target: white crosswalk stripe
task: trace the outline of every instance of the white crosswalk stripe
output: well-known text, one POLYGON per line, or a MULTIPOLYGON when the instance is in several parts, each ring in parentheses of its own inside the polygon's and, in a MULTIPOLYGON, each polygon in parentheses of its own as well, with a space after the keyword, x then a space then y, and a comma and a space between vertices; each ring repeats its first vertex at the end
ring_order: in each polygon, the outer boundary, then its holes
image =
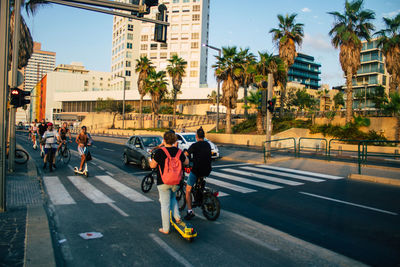
POLYGON ((234 176, 223 173, 213 171, 210 175, 215 176, 231 180, 248 184, 272 190, 282 188, 281 186, 274 185, 266 183, 256 181, 244 178, 234 176))
MULTIPOLYGON (((300 180, 312 182, 322 182, 326 180, 316 178, 303 176, 290 173, 285 173, 281 171, 276 171, 260 168, 262 167, 256 168, 252 167, 253 168, 251 170, 255 171, 262 172, 270 174, 275 175, 286 177, 300 180)), ((243 167, 241 168, 246 168, 244 167, 243 167)))
MULTIPOLYGON (((263 179, 268 181, 280 183, 288 185, 295 186, 302 185, 303 183, 277 178, 272 177, 255 173, 253 172, 244 171, 233 169, 223 169, 223 171, 231 172, 234 173, 238 174, 252 177, 257 178, 263 179)), ((244 169, 249 169, 251 170, 252 168, 241 167, 244 169)))
POLYGON ((57 176, 45 176, 43 177, 44 183, 51 201, 54 205, 63 205, 76 204, 76 203, 69 193, 67 191, 57 176))
POLYGON ((256 167, 260 168, 277 170, 294 173, 313 176, 321 178, 330 179, 335 180, 344 179, 344 177, 330 175, 319 173, 310 172, 306 171, 292 169, 274 166, 266 165, 256 165, 256 167))
POLYGON ((96 176, 96 178, 103 182, 105 184, 112 188, 127 198, 135 202, 147 202, 152 201, 151 199, 141 194, 129 187, 108 176, 104 175, 106 176, 96 176))
POLYGON ((89 199, 95 203, 113 203, 114 201, 107 196, 102 192, 95 187, 86 180, 76 176, 68 176, 68 178, 75 186, 82 193, 89 199))
POLYGON ((221 187, 227 188, 231 190, 243 193, 247 193, 256 192, 257 190, 252 189, 236 185, 232 184, 222 181, 211 178, 207 178, 206 181, 206 182, 210 184, 214 184, 221 187))

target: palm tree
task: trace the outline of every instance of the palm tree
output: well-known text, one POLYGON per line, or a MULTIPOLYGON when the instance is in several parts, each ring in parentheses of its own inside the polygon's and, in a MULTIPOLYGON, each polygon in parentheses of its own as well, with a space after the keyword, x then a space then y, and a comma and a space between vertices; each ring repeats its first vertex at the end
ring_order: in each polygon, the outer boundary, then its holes
POLYGON ((178 55, 174 55, 167 61, 170 63, 167 67, 167 69, 168 75, 172 78, 173 92, 172 90, 173 104, 173 127, 176 127, 176 108, 177 94, 181 92, 180 91, 182 84, 182 77, 185 76, 185 71, 187 64, 187 63, 184 59, 177 56, 178 55))
POLYGON ((251 104, 257 107, 257 115, 256 119, 257 131, 258 134, 262 134, 263 132, 263 117, 262 110, 260 105, 261 99, 261 91, 259 90, 255 91, 251 91, 249 92, 249 96, 247 97, 247 101, 251 104))
POLYGON ((212 66, 215 70, 215 75, 218 80, 222 81, 222 103, 226 108, 226 127, 225 132, 229 134, 233 133, 232 132, 231 125, 231 110, 236 108, 237 106, 238 91, 240 83, 240 79, 243 71, 241 64, 241 59, 238 55, 237 47, 233 46, 234 47, 222 47, 222 56, 216 56, 217 60, 216 64, 212 66))
POLYGON ((153 69, 150 72, 144 82, 144 88, 145 92, 150 94, 151 98, 151 102, 152 118, 153 128, 156 128, 156 117, 158 117, 158 114, 162 98, 164 97, 167 92, 167 88, 168 84, 165 71, 160 71, 158 72, 153 69))
POLYGON ((398 141, 400 140, 400 93, 396 92, 390 94, 390 99, 388 103, 383 106, 385 111, 387 111, 391 113, 396 117, 397 121, 396 129, 395 140, 398 141))
MULTIPOLYGON (((247 48, 243 50, 241 49, 238 55, 241 59, 243 71, 240 81, 240 85, 244 88, 244 105, 247 106, 247 94, 248 88, 254 81, 254 77, 256 73, 255 63, 256 63, 255 57, 247 48)), ((248 114, 247 109, 245 109, 245 111, 244 115, 247 120, 248 114)))
MULTIPOLYGON (((285 65, 285 71, 287 77, 288 70, 291 65, 293 65, 296 55, 297 57, 296 49, 296 45, 300 46, 303 40, 304 34, 303 28, 304 24, 300 23, 295 23, 296 13, 292 13, 294 14, 284 16, 280 14, 278 16, 279 24, 278 28, 273 28, 268 32, 273 34, 273 40, 279 48, 279 56, 283 61, 285 65)), ((286 94, 286 84, 285 82, 281 88, 281 100, 280 117, 282 117, 283 113, 284 106, 286 94)))
POLYGON ((352 109, 353 99, 352 80, 360 65, 360 54, 362 46, 360 38, 363 39, 370 40, 370 31, 374 29, 374 27, 369 21, 375 18, 374 12, 370 10, 362 9, 363 0, 354 0, 350 2, 346 0, 345 5, 345 10, 343 14, 336 12, 327 12, 335 17, 334 27, 330 30, 329 34, 332 38, 332 43, 335 48, 341 47, 339 57, 342 69, 344 71, 346 78, 346 123, 352 122, 353 114, 352 109))
POLYGON ((136 65, 135 72, 139 74, 137 82, 139 94, 140 94, 139 111, 139 128, 143 128, 143 120, 142 115, 143 103, 143 99, 144 97, 147 93, 145 89, 145 81, 151 71, 154 71, 154 66, 153 66, 151 61, 145 56, 144 57, 140 57, 140 59, 136 59, 136 65))
POLYGON ((385 57, 385 62, 388 73, 391 75, 390 86, 390 92, 392 93, 396 91, 400 93, 400 12, 396 17, 392 19, 388 18, 382 18, 386 25, 386 29, 383 29, 375 33, 375 35, 379 36, 378 41, 378 46, 382 46, 382 51, 385 57))

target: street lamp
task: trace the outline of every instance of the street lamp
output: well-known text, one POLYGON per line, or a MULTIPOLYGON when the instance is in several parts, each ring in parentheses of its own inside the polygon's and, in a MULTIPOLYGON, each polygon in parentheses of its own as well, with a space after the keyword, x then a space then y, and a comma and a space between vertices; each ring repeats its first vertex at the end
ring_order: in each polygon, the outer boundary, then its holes
POLYGON ((125 129, 125 93, 126 81, 126 77, 124 76, 116 75, 116 77, 118 77, 123 78, 124 82, 123 87, 123 109, 122 113, 123 119, 122 128, 125 129))
MULTIPOLYGON (((218 132, 219 118, 219 107, 220 89, 220 81, 218 78, 217 83, 217 110, 216 127, 216 132, 218 132)), ((221 49, 207 44, 202 44, 203 47, 207 47, 214 50, 218 51, 218 56, 221 57, 221 49)))

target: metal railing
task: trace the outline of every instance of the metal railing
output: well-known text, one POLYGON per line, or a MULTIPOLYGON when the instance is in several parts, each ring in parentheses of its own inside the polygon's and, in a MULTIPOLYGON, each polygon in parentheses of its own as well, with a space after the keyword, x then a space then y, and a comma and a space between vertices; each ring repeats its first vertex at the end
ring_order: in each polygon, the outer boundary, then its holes
POLYGON ((307 148, 311 150, 315 150, 316 153, 321 150, 322 152, 322 145, 321 147, 316 145, 312 147, 302 146, 301 145, 301 141, 304 140, 318 140, 322 142, 325 142, 325 156, 327 156, 328 149, 327 151, 328 142, 326 138, 314 138, 300 137, 298 141, 298 147, 297 152, 298 156, 300 155, 302 148, 307 148))
POLYGON ((362 164, 364 164, 367 162, 367 158, 371 156, 376 157, 396 158, 400 158, 400 155, 395 153, 394 154, 373 152, 369 153, 368 152, 368 145, 371 144, 377 144, 375 143, 384 144, 400 144, 400 141, 384 140, 363 140, 358 143, 358 173, 361 174, 361 170, 362 164))
POLYGON ((280 147, 271 149, 271 147, 270 145, 270 149, 267 151, 266 147, 267 143, 271 144, 274 142, 279 142, 289 140, 293 140, 293 147, 294 155, 296 155, 296 139, 293 137, 288 137, 290 138, 285 138, 272 140, 263 142, 263 149, 264 159, 264 163, 266 163, 267 155, 266 157, 267 152, 268 154, 272 152, 292 149, 292 147, 280 147))
MULTIPOLYGON (((331 146, 333 142, 357 142, 357 144, 362 141, 364 141, 365 140, 360 140, 344 139, 330 139, 328 143, 328 160, 332 159, 331 158, 331 156, 332 146, 331 146)), ((349 152, 357 152, 353 150, 349 150, 337 149, 337 151, 344 152, 342 151, 349 152)))

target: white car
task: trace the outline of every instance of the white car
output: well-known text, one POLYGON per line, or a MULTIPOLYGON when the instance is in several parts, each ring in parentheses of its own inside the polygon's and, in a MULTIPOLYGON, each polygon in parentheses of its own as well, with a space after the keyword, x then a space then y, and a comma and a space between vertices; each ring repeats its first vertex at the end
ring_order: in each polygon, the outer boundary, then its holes
MULTIPOLYGON (((183 151, 188 150, 191 145, 196 142, 196 134, 194 133, 176 133, 176 135, 178 139, 178 148, 179 148, 183 151)), ((220 157, 219 151, 217 146, 209 140, 207 138, 203 139, 208 142, 210 145, 211 146, 212 158, 215 159, 220 157)))

